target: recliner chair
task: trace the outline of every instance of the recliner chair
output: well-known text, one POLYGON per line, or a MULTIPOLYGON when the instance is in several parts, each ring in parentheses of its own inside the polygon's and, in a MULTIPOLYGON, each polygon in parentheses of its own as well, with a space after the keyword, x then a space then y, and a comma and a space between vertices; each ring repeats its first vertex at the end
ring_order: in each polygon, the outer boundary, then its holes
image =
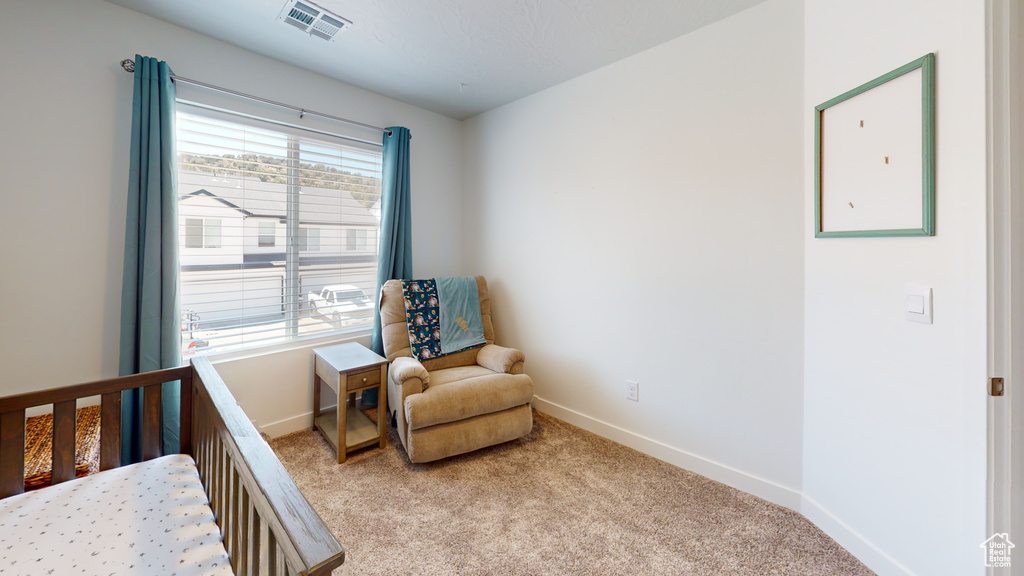
POLYGON ((428 462, 513 440, 529 433, 532 428, 531 402, 534 388, 531 378, 524 373, 524 354, 519 350, 495 345, 486 280, 481 276, 476 276, 484 335, 486 345, 446 356, 421 361, 413 358, 409 339, 401 280, 389 280, 381 287, 380 306, 383 345, 387 359, 391 362, 388 374, 388 408, 395 420, 399 436, 411 461, 417 463, 428 462))

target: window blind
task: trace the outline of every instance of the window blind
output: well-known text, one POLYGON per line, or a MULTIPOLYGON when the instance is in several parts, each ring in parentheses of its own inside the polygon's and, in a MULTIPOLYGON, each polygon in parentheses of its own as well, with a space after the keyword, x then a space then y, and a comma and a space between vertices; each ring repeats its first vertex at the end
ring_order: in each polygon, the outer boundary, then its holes
POLYGON ((295 339, 372 327, 374 306, 380 210, 381 147, 331 136, 180 102, 177 115, 179 243, 183 356, 237 350, 287 342, 295 339))

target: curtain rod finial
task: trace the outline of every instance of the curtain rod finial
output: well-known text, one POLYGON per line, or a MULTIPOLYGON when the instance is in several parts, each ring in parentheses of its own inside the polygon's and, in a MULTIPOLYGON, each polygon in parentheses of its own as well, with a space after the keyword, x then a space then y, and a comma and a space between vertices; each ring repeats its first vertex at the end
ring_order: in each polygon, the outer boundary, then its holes
POLYGON ((135 71, 135 64, 134 60, 129 59, 125 59, 120 62, 121 67, 127 72, 132 73, 135 71))

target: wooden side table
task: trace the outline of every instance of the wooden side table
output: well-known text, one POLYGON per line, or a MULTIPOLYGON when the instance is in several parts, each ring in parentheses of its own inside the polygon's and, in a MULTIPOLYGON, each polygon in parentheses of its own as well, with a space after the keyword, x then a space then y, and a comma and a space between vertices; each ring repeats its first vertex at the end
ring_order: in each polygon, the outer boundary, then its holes
POLYGON ((381 448, 386 447, 387 360, 357 343, 347 343, 338 345, 314 349, 313 406, 314 424, 336 450, 338 463, 344 463, 349 452, 376 444, 381 448), (379 390, 376 424, 356 407, 355 393, 375 388, 379 390), (335 409, 321 412, 321 384, 325 384, 335 393, 337 401, 335 409))

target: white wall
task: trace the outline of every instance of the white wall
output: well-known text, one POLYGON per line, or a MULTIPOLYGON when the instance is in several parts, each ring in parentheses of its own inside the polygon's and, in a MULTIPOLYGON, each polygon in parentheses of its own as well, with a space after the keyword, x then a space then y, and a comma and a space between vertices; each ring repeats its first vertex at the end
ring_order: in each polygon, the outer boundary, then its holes
MULTIPOLYGON (((985 538, 986 219, 985 52, 984 0, 859 0, 855 2, 805 0, 805 158, 812 158, 813 124, 812 107, 929 52, 937 53, 937 236, 929 238, 812 239, 813 212, 805 213, 805 300, 804 513, 881 574, 983 574, 979 545, 985 538), (934 325, 913 324, 903 319, 904 285, 921 284, 934 288, 934 325)), ((805 162, 805 206, 813 199, 813 163, 805 162)))
POLYGON ((464 225, 466 270, 489 277, 497 342, 523 348, 536 388, 538 408, 669 461, 798 508, 801 476, 803 281, 802 111, 802 3, 798 0, 773 0, 726 20, 465 122, 464 225), (639 403, 624 399, 626 379, 640 380, 639 403))
MULTIPOLYGON (((182 76, 380 126, 405 125, 412 131, 413 235, 418 248, 413 262, 419 275, 454 275, 461 271, 461 123, 231 46, 99 0, 49 0, 45 2, 0 2, 0 151, 0 227, 4 249, 0 251, 0 364, 4 367, 0 395, 116 376, 125 210, 133 80, 117 63, 138 53, 166 60, 182 76)), ((256 360, 235 360, 225 369, 228 386, 242 399, 242 407, 260 423, 285 419, 311 410, 310 360, 308 348, 256 360)))

